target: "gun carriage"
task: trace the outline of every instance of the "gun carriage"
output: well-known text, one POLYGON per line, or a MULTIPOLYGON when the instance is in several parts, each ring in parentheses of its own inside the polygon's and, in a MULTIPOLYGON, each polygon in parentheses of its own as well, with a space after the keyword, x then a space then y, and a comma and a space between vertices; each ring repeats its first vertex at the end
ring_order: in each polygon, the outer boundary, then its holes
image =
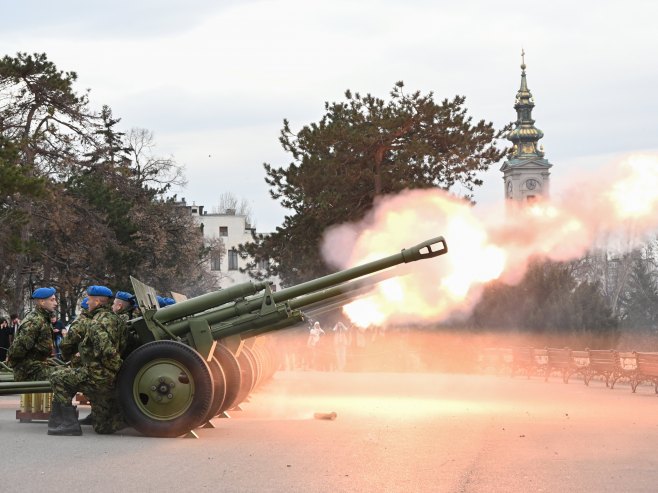
MULTIPOLYGON (((248 282, 179 302, 174 305, 158 308, 155 290, 131 277, 142 316, 130 321, 130 330, 135 339, 135 346, 123 363, 117 382, 119 397, 126 421, 143 435, 159 437, 176 437, 193 430, 244 401, 259 382, 271 376, 278 368, 275 353, 261 336, 296 325, 303 321, 306 313, 319 312, 342 304, 367 291, 372 285, 396 274, 391 268, 400 264, 436 257, 447 253, 447 244, 443 237, 435 237, 394 255, 274 292, 268 282, 248 282)), ((10 382, 0 378, 0 395, 7 394, 47 392, 50 388, 49 382, 10 382)))

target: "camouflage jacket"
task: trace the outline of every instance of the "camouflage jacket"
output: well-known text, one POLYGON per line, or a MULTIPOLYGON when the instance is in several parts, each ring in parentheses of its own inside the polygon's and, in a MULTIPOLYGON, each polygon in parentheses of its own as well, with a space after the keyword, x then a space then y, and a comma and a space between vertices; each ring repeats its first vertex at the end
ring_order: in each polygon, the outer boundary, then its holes
POLYGON ((92 315, 87 310, 83 310, 80 314, 71 324, 66 334, 60 344, 60 349, 62 357, 65 361, 69 361, 79 350, 79 345, 85 336, 89 325, 92 319, 92 315))
POLYGON ((34 361, 44 361, 52 355, 53 349, 53 338, 52 325, 50 321, 51 314, 47 311, 39 307, 37 307, 27 315, 21 324, 18 332, 8 352, 8 362, 10 366, 15 367, 34 361))
POLYGON ((135 336, 128 328, 128 322, 131 318, 132 309, 126 309, 126 310, 118 312, 117 315, 122 322, 122 324, 118 329, 117 338, 120 354, 123 359, 127 356, 128 352, 134 348, 136 343, 135 336))
POLYGON ((122 360, 120 354, 120 339, 125 327, 124 322, 106 306, 102 306, 91 312, 92 318, 87 326, 86 333, 78 347, 82 365, 94 373, 116 376, 121 366, 122 360))

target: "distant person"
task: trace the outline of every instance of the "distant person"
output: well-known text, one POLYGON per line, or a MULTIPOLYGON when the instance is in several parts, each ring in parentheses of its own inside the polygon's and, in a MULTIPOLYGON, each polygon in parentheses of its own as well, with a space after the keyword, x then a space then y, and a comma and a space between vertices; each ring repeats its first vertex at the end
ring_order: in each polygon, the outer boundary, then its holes
POLYGON ((336 362, 336 371, 344 371, 346 366, 347 358, 347 350, 351 343, 351 334, 348 328, 340 321, 333 327, 333 339, 336 362))
POLYGON ((13 369, 14 381, 40 381, 48 379, 54 368, 47 360, 53 353, 53 341, 51 319, 51 315, 57 308, 56 290, 51 287, 43 287, 35 290, 32 295, 36 307, 27 315, 20 325, 8 353, 8 362, 13 369))
POLYGON ((4 362, 6 360, 7 354, 11 341, 11 328, 8 321, 4 318, 0 318, 0 361, 4 362))
POLYGON ((13 343, 13 341, 17 334, 20 326, 21 321, 18 316, 19 315, 13 314, 10 317, 11 339, 10 343, 13 343))
POLYGON ((317 354, 318 346, 320 342, 321 335, 324 335, 325 333, 317 320, 309 330, 309 335, 307 341, 307 363, 311 369, 316 369, 317 361, 317 354))
POLYGON ((355 332, 354 359, 359 370, 364 370, 366 362, 366 352, 368 344, 368 340, 369 332, 367 327, 357 326, 355 332))
POLYGON ((61 352, 60 347, 62 339, 66 331, 65 326, 61 320, 59 320, 57 314, 53 313, 50 319, 52 327, 52 331, 54 348, 54 356, 59 359, 61 359, 61 352))

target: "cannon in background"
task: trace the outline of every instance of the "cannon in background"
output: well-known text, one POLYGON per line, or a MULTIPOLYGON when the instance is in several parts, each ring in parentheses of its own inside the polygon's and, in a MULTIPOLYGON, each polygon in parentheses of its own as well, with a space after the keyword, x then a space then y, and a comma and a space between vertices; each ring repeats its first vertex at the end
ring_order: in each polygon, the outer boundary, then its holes
MULTIPOLYGON (((135 279, 131 278, 142 316, 130 321, 130 328, 135 340, 135 347, 125 359, 117 380, 117 387, 122 408, 127 422, 145 436, 176 437, 189 432, 243 402, 258 382, 274 373, 278 366, 271 350, 260 336, 296 325, 304 320, 303 308, 320 309, 341 304, 364 292, 371 285, 393 275, 394 271, 373 275, 397 265, 436 257, 447 253, 447 244, 443 237, 435 237, 394 255, 274 292, 268 282, 247 282, 161 308, 157 304, 155 290, 135 279)), ((49 391, 49 382, 0 382, 0 395, 49 391)))

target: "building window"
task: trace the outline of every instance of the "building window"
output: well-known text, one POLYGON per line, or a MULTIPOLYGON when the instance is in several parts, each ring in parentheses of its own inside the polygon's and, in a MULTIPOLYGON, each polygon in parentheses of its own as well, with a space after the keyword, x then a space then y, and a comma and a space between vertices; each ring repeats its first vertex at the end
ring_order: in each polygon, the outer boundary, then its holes
POLYGON ((228 227, 224 226, 220 226, 219 229, 219 236, 222 237, 227 237, 228 235, 228 227))
POLYGON ((228 269, 231 270, 238 270, 238 252, 235 250, 229 250, 228 253, 228 269))
POLYGON ((218 253, 212 253, 210 258, 211 268, 212 271, 221 271, 221 255, 218 253))
POLYGON ((269 259, 262 259, 257 261, 257 269, 262 270, 267 270, 269 267, 269 259))

